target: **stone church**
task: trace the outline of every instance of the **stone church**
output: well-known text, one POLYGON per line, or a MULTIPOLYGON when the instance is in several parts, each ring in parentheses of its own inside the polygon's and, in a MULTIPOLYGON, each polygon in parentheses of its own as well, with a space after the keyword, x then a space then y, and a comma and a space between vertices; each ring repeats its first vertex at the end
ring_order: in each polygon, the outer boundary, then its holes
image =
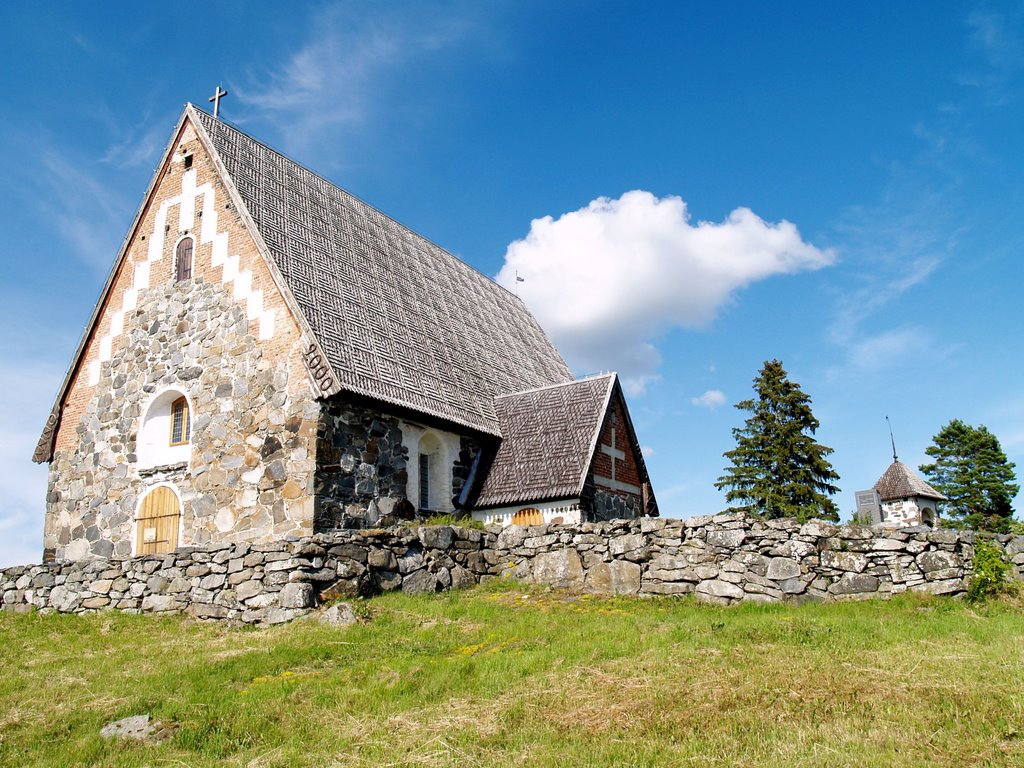
POLYGON ((50 464, 43 559, 120 558, 215 542, 270 541, 334 529, 382 525, 433 513, 470 515, 488 523, 534 524, 657 515, 657 507, 619 381, 614 374, 577 380, 519 298, 421 236, 258 141, 192 105, 186 105, 95 306, 33 458, 50 464))

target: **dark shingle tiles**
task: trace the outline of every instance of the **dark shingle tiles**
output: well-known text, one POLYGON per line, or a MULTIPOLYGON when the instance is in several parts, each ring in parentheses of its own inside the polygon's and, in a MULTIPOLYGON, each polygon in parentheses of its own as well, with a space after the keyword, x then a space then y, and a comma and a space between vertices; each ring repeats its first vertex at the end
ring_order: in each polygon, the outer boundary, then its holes
POLYGON ((874 487, 879 494, 882 501, 886 501, 917 496, 946 501, 946 497, 941 494, 906 465, 896 460, 889 467, 874 487))
POLYGON ((341 382, 343 388, 494 434, 500 434, 494 399, 498 395, 570 381, 572 373, 520 299, 442 249, 344 191, 246 135, 199 110, 192 110, 231 176, 265 243, 341 382))
POLYGON ((521 502, 573 497, 580 493, 589 465, 592 448, 598 435, 615 380, 614 374, 499 397, 494 401, 503 438, 477 501, 477 507, 496 506, 521 502))

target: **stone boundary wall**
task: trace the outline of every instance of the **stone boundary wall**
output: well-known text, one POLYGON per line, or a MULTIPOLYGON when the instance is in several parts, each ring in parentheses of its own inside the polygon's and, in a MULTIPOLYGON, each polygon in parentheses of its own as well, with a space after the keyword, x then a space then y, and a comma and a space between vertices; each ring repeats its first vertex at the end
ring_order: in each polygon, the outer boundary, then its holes
MULTIPOLYGON (((817 521, 802 524, 790 519, 762 521, 734 513, 677 520, 649 518, 567 527, 502 529, 496 540, 502 575, 599 594, 662 595, 695 594, 698 599, 724 604, 745 601, 770 602, 883 597, 909 590, 933 594, 959 595, 965 592, 974 554, 974 531, 936 530, 924 526, 888 531, 817 521)), ((1020 579, 1024 573, 1024 536, 997 536, 993 541, 1003 548, 1014 567, 1013 577, 1020 579)))
MULTIPOLYGON (((179 549, 170 554, 122 560, 67 561, 0 570, 0 600, 5 610, 33 610, 79 613, 111 608, 134 612, 186 612, 199 618, 270 624, 291 620, 335 599, 391 591, 430 592, 455 588, 503 577, 600 594, 643 595, 695 595, 698 599, 725 604, 743 601, 773 602, 884 597, 907 590, 956 596, 965 591, 974 552, 974 532, 919 528, 885 531, 813 521, 802 525, 792 520, 763 521, 729 514, 678 520, 648 518, 584 524, 476 529, 453 526, 429 526, 343 531, 269 544, 243 544, 179 549)), ((999 536, 993 540, 1004 549, 1018 579, 1024 572, 1024 536, 999 536)))
POLYGON ((82 613, 111 608, 137 613, 185 612, 201 619, 224 619, 249 623, 276 624, 294 619, 331 600, 399 589, 408 592, 428 592, 473 585, 496 569, 495 534, 475 529, 445 526, 344 531, 267 544, 239 544, 198 548, 182 547, 167 555, 153 555, 118 561, 98 559, 16 567, 0 570, 0 599, 5 610, 82 613))

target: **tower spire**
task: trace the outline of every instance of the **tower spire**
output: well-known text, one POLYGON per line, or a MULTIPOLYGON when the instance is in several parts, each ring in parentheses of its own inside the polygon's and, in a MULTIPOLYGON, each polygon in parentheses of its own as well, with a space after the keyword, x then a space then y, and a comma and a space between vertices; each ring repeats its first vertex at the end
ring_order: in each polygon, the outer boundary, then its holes
POLYGON ((889 429, 891 442, 893 453, 893 458, 894 462, 899 460, 898 459, 891 423, 888 416, 886 414, 885 418, 889 429))

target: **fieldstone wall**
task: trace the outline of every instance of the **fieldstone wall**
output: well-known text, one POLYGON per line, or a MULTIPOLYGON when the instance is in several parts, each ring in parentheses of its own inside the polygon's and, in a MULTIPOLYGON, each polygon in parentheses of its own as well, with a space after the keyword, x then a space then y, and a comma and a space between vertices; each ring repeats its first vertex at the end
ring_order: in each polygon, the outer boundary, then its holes
POLYGON ((468 528, 440 526, 432 527, 340 531, 286 542, 259 544, 242 543, 205 548, 181 548, 170 554, 121 560, 68 561, 0 570, 0 600, 4 609, 78 613, 111 608, 135 613, 185 612, 198 618, 272 624, 298 618, 326 600, 391 591, 428 592, 472 585, 496 571, 495 534, 468 528))
MULTIPOLYGON (((602 594, 649 595, 695 595, 700 599, 724 604, 743 601, 773 602, 882 597, 909 590, 937 594, 957 595, 964 592, 974 552, 974 532, 917 527, 879 533, 868 528, 813 521, 802 525, 793 520, 760 521, 740 515, 727 514, 678 520, 647 518, 568 526, 503 529, 497 537, 497 551, 504 573, 520 579, 602 594)), ((1024 537, 999 536, 995 541, 1005 549, 1019 579, 1024 565, 1024 537)))
POLYGON ((183 540, 203 545, 216 541, 262 540, 312 534, 313 503, 312 498, 319 403, 310 396, 301 369, 286 359, 273 359, 252 333, 245 311, 224 286, 199 279, 158 285, 140 292, 136 310, 124 318, 125 348, 103 366, 103 374, 76 428, 76 439, 70 448, 55 451, 50 467, 44 547, 56 560, 92 557, 125 558, 132 552, 132 525, 141 497, 161 482, 174 486, 181 502, 183 540), (191 450, 187 461, 139 470, 137 460, 139 432, 146 406, 154 394, 169 387, 187 395, 191 406, 191 450))
POLYGON ((319 459, 315 477, 316 500, 314 531, 321 532, 346 528, 360 528, 377 525, 382 518, 386 521, 394 515, 397 505, 406 499, 408 457, 398 419, 384 414, 379 410, 351 402, 342 397, 336 397, 327 402, 322 409, 318 431, 317 447, 319 459))
MULTIPOLYGON (((743 601, 771 602, 882 597, 907 591, 956 596, 965 591, 974 552, 974 532, 915 528, 883 532, 816 521, 802 525, 792 520, 759 521, 731 514, 682 520, 647 518, 585 524, 475 529, 447 525, 342 531, 268 544, 239 544, 180 549, 168 555, 119 560, 101 559, 10 568, 0 571, 0 599, 4 609, 82 612, 111 608, 135 612, 185 611, 197 617, 273 624, 295 618, 332 599, 391 591, 430 592, 466 586, 493 578, 514 578, 561 588, 610 595, 695 595, 698 599, 725 604, 743 601)), ((1003 548, 1019 580, 1024 570, 1024 536, 998 536, 994 541, 1003 548)))

